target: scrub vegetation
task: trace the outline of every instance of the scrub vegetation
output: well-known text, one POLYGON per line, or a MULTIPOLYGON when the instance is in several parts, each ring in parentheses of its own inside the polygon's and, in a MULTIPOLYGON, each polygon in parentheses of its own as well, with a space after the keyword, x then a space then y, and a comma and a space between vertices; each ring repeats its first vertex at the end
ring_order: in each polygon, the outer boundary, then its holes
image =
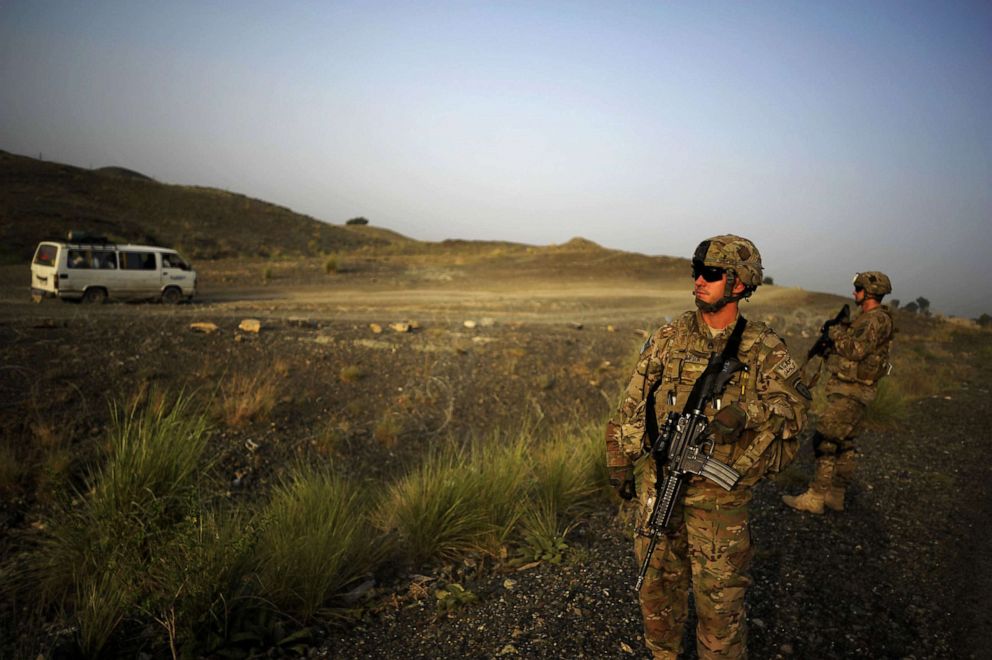
MULTIPOLYGON (((557 548, 560 552, 583 507, 606 498, 604 472, 598 467, 599 435, 594 427, 492 433, 465 448, 450 438, 404 476, 373 490, 326 464, 297 464, 263 498, 235 504, 228 499, 209 450, 212 433, 210 418, 187 394, 113 412, 106 455, 95 460, 72 497, 54 509, 50 522, 4 565, 6 596, 23 609, 30 602, 37 622, 56 621, 62 631, 55 643, 63 650, 91 657, 147 651, 178 656, 263 650, 264 642, 277 638, 280 645, 306 644, 313 623, 339 624, 363 615, 354 592, 380 575, 395 573, 397 566, 416 567, 481 555, 491 560, 534 548, 557 548), (259 635, 259 621, 272 628, 259 635)), ((445 607, 450 608, 465 588, 452 584, 445 607)), ((552 558, 541 552, 534 559, 552 558)))

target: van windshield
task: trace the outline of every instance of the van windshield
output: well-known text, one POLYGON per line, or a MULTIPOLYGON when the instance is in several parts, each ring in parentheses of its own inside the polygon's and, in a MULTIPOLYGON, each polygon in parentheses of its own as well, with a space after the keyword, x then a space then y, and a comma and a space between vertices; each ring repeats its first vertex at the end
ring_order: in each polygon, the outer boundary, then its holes
POLYGON ((163 268, 177 268, 186 271, 191 270, 189 264, 182 259, 177 253, 162 253, 163 268))
POLYGON ((45 266, 54 266, 58 248, 54 245, 42 244, 38 246, 33 262, 35 264, 45 266))

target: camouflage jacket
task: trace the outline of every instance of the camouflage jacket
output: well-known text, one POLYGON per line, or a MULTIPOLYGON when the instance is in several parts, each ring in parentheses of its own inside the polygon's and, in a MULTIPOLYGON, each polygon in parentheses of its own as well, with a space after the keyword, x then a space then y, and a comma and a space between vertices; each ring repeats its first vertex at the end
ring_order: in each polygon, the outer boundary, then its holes
POLYGON ((870 311, 861 313, 848 325, 833 326, 828 334, 835 344, 826 361, 826 367, 830 374, 826 387, 826 394, 839 394, 855 398, 867 404, 874 398, 878 381, 889 371, 889 353, 894 331, 893 317, 887 306, 880 306, 870 311))
MULTIPOLYGON (((795 435, 805 426, 808 401, 796 388, 800 374, 798 366, 789 354, 783 341, 763 323, 749 321, 742 336, 739 357, 749 368, 734 375, 721 398, 721 408, 737 402, 746 413, 745 431, 736 443, 715 446, 714 457, 733 466, 745 475, 740 485, 752 485, 767 471, 778 471, 794 456, 795 435), (792 452, 783 453, 782 441, 791 439, 792 452)), ((645 344, 618 407, 606 430, 607 464, 611 472, 628 468, 649 450, 646 429, 646 415, 654 415, 660 426, 669 412, 681 413, 695 381, 705 368, 711 355, 722 351, 733 329, 733 324, 713 338, 699 311, 687 313, 656 331, 645 344), (647 411, 647 394, 655 383, 654 410, 647 411)), ((717 410, 710 405, 705 412, 711 419, 717 410)), ((650 481, 654 481, 653 460, 648 468, 650 481)))

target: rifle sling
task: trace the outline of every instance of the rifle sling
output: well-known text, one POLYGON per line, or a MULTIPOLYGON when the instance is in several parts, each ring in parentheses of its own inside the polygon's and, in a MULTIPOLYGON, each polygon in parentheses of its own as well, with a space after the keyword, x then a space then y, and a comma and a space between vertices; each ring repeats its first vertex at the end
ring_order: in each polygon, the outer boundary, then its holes
MULTIPOLYGON (((655 446, 659 433, 657 415, 655 411, 655 393, 664 379, 660 376, 650 387, 646 395, 645 420, 645 430, 651 447, 655 446)), ((728 358, 736 357, 739 351, 744 330, 747 324, 747 319, 740 315, 719 358, 721 366, 728 358)), ((700 391, 703 384, 703 376, 699 377, 695 383, 683 409, 683 415, 691 412, 693 403, 700 395, 700 391)), ((712 365, 715 355, 709 360, 712 365)))

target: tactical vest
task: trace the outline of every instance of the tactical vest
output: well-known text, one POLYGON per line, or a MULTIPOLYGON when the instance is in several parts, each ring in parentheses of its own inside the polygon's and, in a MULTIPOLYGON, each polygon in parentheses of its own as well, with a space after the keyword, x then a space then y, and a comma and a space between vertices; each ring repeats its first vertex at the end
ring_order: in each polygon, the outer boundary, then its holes
MULTIPOLYGON (((729 332, 715 339, 710 337, 708 328, 698 328, 695 313, 688 313, 674 322, 675 331, 660 348, 657 362, 649 371, 660 375, 661 381, 655 390, 654 405, 656 418, 662 422, 670 412, 681 413, 696 381, 705 369, 712 353, 722 351, 729 332)), ((757 398, 755 377, 759 372, 762 342, 772 331, 761 322, 750 322, 744 332, 738 357, 747 367, 735 374, 719 399, 707 405, 704 412, 709 419, 721 408, 742 400, 747 401, 757 398)), ((745 453, 754 438, 754 431, 744 431, 737 443, 715 446, 713 457, 731 465, 745 453)), ((763 460, 757 467, 755 477, 760 477, 768 467, 763 460)))
POLYGON ((827 360, 826 367, 834 378, 845 383, 855 383, 871 387, 875 385, 890 369, 889 357, 894 328, 891 312, 886 308, 882 307, 867 313, 856 319, 852 325, 852 329, 860 323, 867 323, 874 320, 869 318, 869 314, 884 314, 888 317, 888 321, 885 335, 879 339, 873 349, 860 360, 856 361, 843 356, 835 351, 830 354, 827 360))

